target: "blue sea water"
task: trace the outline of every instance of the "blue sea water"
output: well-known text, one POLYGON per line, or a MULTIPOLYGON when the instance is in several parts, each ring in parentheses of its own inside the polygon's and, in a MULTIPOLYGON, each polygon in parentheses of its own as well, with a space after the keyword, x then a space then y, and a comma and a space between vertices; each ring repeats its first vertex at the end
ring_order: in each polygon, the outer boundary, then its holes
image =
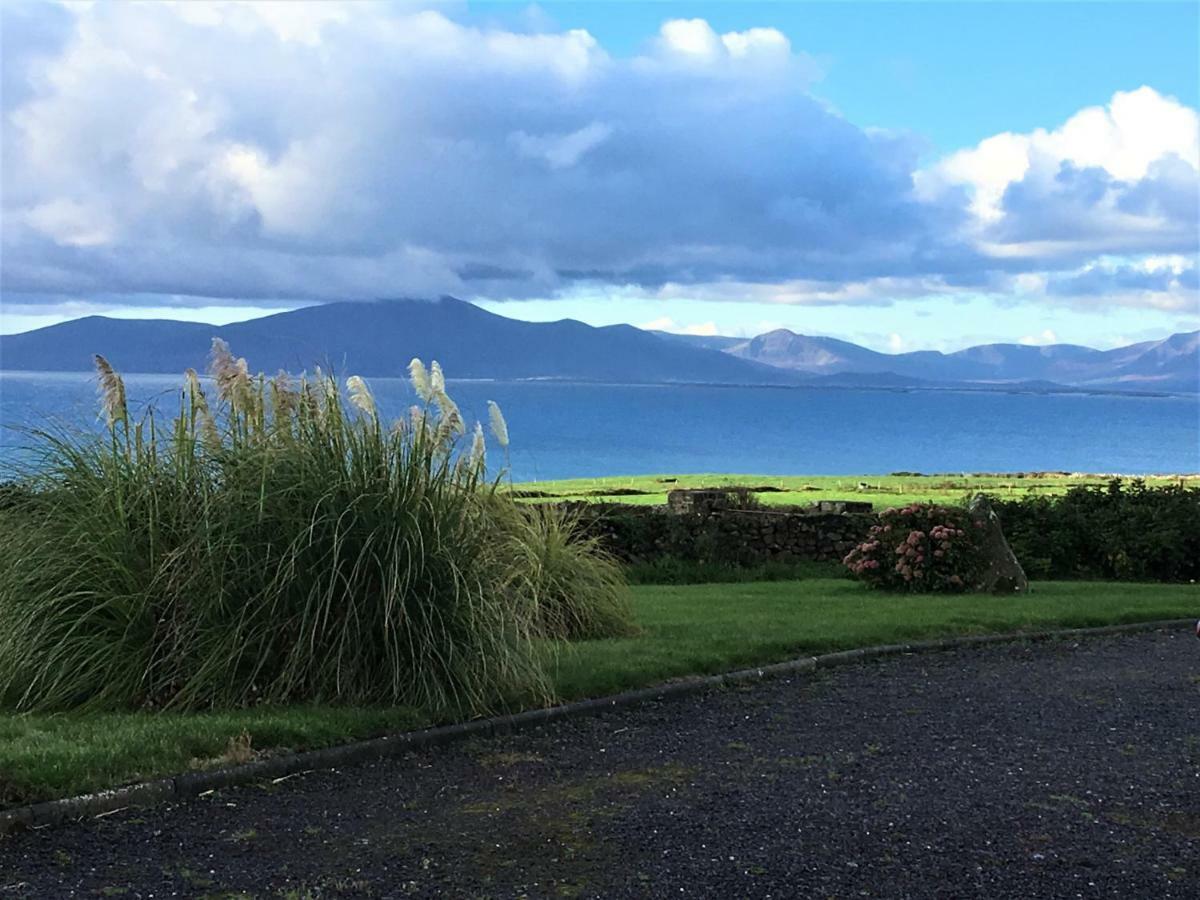
MULTIPOLYGON (((931 473, 1051 470, 1135 474, 1200 472, 1200 397, 1014 393, 961 391, 912 391, 700 386, 624 386, 538 382, 450 382, 449 388, 469 422, 486 419, 489 398, 502 406, 510 429, 512 476, 521 480, 659 473, 873 474, 907 470, 931 473)), ((30 438, 21 428, 50 424, 97 428, 95 379, 85 373, 0 373, 0 464, 23 460, 30 438)), ((151 402, 170 415, 178 408, 178 376, 132 375, 126 378, 128 397, 135 412, 151 402)), ((384 414, 399 415, 416 399, 404 379, 368 379, 384 414)))

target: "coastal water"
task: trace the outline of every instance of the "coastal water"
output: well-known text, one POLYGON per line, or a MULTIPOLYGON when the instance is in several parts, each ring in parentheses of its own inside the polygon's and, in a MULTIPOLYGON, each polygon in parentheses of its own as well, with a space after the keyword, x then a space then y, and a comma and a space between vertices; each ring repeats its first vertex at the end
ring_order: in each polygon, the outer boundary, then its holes
MULTIPOLYGON (((1145 396, 942 391, 907 391, 695 386, 627 386, 526 382, 451 382, 448 388, 470 423, 487 417, 486 400, 499 402, 510 425, 513 478, 521 480, 655 473, 884 474, 894 471, 947 472, 992 472, 1055 470, 1134 474, 1200 472, 1200 399, 1196 396, 1145 396)), ((0 465, 29 460, 27 427, 98 428, 94 378, 85 373, 0 373, 0 465)), ((168 416, 177 410, 179 377, 163 375, 131 375, 125 381, 134 413, 153 402, 168 416)), ((368 379, 385 414, 398 415, 415 400, 406 382, 400 379, 368 379)))

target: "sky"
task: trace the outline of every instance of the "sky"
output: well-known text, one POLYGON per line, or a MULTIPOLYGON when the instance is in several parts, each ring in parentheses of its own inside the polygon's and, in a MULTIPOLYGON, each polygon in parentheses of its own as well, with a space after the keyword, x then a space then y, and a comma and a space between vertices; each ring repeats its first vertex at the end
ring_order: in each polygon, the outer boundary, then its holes
POLYGON ((1200 49, 1200 5, 1193 3, 479 3, 16 3, 0 5, 2 145, 0 248, 0 333, 12 333, 92 314, 229 322, 312 303, 453 294, 512 317, 628 324, 683 332, 752 335, 778 327, 852 340, 880 350, 951 349, 994 341, 1112 346, 1200 328, 1200 49))

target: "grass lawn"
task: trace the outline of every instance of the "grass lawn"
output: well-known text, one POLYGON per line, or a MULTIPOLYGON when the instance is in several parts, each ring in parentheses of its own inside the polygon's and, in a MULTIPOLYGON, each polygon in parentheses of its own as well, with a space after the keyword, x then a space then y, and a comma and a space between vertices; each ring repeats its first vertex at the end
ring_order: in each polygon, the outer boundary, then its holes
MULTIPOLYGON (((716 672, 811 653, 924 638, 1059 626, 1090 626, 1200 615, 1200 588, 1194 585, 1090 583, 1039 583, 1032 594, 1017 598, 978 596, 900 598, 870 592, 856 582, 839 578, 814 578, 801 581, 635 587, 635 604, 643 632, 639 637, 581 643, 556 652, 552 665, 560 695, 566 700, 605 694, 688 674, 716 672)), ((76 793, 237 759, 229 744, 246 730, 256 751, 317 747, 431 724, 419 711, 408 709, 292 708, 205 714, 0 715, 0 807, 76 793)))
MULTIPOLYGON (((1062 494, 1075 485, 1105 485, 1112 476, 1050 473, 960 474, 915 475, 771 476, 712 474, 626 476, 522 483, 514 486, 516 490, 545 495, 536 500, 568 499, 655 505, 665 503, 667 492, 675 488, 728 487, 737 486, 774 488, 756 495, 764 505, 801 505, 829 499, 855 499, 873 502, 878 509, 918 502, 960 503, 969 492, 984 491, 1010 500, 1028 496, 1049 496, 1062 494)), ((1200 486, 1200 475, 1184 476, 1146 477, 1151 486, 1182 482, 1188 486, 1200 486)))
POLYGON ((644 632, 640 637, 577 644, 557 660, 556 682, 563 696, 578 697, 610 693, 689 674, 718 672, 801 656, 857 647, 940 637, 1061 627, 1084 627, 1200 615, 1200 586, 1079 582, 1044 582, 1035 584, 1033 593, 1018 597, 966 595, 904 597, 871 592, 855 581, 840 578, 779 582, 637 587, 637 613, 644 632))

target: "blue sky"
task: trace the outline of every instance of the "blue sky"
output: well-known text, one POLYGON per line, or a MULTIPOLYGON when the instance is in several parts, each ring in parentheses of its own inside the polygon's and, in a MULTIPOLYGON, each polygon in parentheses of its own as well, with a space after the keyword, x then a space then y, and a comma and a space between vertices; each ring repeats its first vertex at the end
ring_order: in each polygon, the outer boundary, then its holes
MULTIPOLYGON (((958 0, 954 2, 680 3, 549 3, 538 7, 549 20, 565 28, 585 28, 614 53, 635 54, 666 18, 704 18, 720 33, 765 24, 786 33, 793 45, 816 58, 824 73, 815 91, 857 124, 910 130, 929 140, 932 149, 945 152, 966 147, 1002 130, 1027 131, 1061 122, 1080 109, 1105 101, 1117 91, 1147 84, 1195 108, 1200 100, 1200 68, 1196 36, 1200 28, 1200 5, 1194 3, 1008 2, 958 0)), ((477 15, 512 24, 531 15, 527 3, 471 4, 477 15)))
POLYGON ((15 332, 91 313, 230 321, 313 302, 451 293, 519 318, 617 322, 701 333, 752 334, 778 327, 845 338, 885 350, 950 349, 986 341, 1065 342, 1107 346, 1199 328, 1198 252, 1200 7, 1193 3, 816 3, 346 4, 4 5, 2 332, 15 332))

